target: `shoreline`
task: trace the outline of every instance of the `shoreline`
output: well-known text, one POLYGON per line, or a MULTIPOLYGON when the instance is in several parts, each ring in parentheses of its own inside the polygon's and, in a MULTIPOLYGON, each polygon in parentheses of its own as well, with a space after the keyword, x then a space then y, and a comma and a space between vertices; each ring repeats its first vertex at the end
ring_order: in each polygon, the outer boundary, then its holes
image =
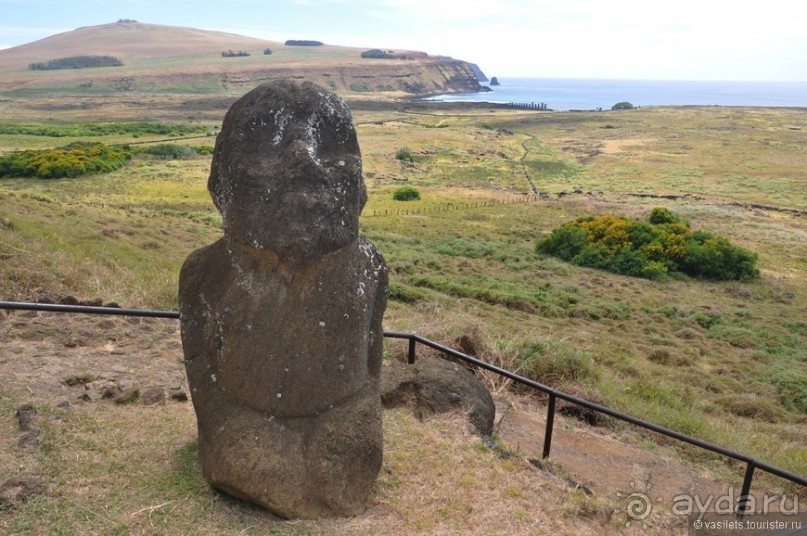
MULTIPOLYGON (((41 124, 71 122, 147 121, 169 120, 179 122, 220 121, 230 106, 240 96, 223 94, 124 94, 96 95, 77 98, 73 95, 56 94, 18 97, 0 96, 0 113, 6 118, 1 122, 12 124, 41 124)), ((548 114, 576 114, 618 112, 631 114, 632 110, 590 109, 561 110, 555 109, 535 109, 515 107, 507 104, 483 101, 450 101, 432 100, 422 95, 390 96, 384 95, 348 94, 340 96, 351 110, 368 112, 379 111, 411 111, 427 113, 439 111, 460 113, 489 112, 502 112, 548 114)), ((649 105, 635 106, 634 110, 647 109, 738 109, 761 110, 768 109, 801 113, 807 112, 807 106, 705 105, 649 105)))
POLYGON ((433 95, 425 98, 432 100, 447 101, 514 103, 522 104, 526 107, 534 106, 552 108, 558 111, 589 111, 610 109, 615 103, 630 102, 634 107, 661 106, 703 106, 773 108, 807 108, 807 82, 770 82, 659 80, 608 80, 588 79, 499 77, 501 84, 490 93, 460 93, 433 95))

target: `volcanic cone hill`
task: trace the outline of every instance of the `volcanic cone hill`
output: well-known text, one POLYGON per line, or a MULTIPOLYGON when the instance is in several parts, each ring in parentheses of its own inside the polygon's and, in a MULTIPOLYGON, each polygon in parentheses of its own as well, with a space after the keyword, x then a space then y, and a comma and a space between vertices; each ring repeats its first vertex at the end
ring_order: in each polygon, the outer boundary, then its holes
POLYGON ((54 93, 88 95, 148 92, 159 93, 241 93, 264 81, 280 78, 306 79, 334 91, 345 94, 379 93, 405 95, 479 91, 481 87, 473 65, 464 61, 412 51, 387 51, 380 57, 362 57, 363 49, 328 45, 314 46, 297 46, 227 33, 189 28, 123 21, 115 23, 80 28, 23 45, 0 51, 0 94, 23 96, 54 93), (66 58, 101 56, 116 58, 123 65, 85 68, 31 68, 66 58))

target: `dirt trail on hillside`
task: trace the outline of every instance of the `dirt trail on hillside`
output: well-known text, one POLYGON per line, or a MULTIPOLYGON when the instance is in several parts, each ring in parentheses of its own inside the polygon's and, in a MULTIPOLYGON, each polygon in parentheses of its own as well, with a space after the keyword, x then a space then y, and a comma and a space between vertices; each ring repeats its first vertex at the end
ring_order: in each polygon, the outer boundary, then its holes
MULTIPOLYGON (((20 311, 0 312, 0 397, 7 403, 44 405, 110 403, 108 399, 128 401, 134 395, 143 403, 188 403, 178 321, 169 319, 133 318, 20 311)), ((620 435, 605 428, 589 426, 573 418, 557 415, 550 462, 535 470, 584 486, 597 496, 616 500, 640 493, 669 510, 675 496, 696 494, 700 497, 725 495, 730 489, 707 471, 675 461, 673 457, 640 447, 634 436, 620 435)), ((497 431, 505 450, 538 462, 542 453, 546 407, 534 398, 507 395, 497 401, 497 431)))
MULTIPOLYGON (((684 465, 663 454, 656 454, 605 428, 589 426, 572 418, 560 417, 556 414, 549 461, 542 464, 558 474, 599 494, 604 494, 613 498, 626 497, 634 493, 642 493, 670 508, 676 496, 696 494, 701 497, 722 495, 729 491, 728 484, 721 483, 707 470, 684 465), (554 463, 560 464, 560 469, 552 469, 554 463)), ((507 403, 499 415, 498 433, 506 444, 533 459, 541 459, 546 419, 546 406, 530 399, 507 400, 514 407, 507 409, 507 403)))

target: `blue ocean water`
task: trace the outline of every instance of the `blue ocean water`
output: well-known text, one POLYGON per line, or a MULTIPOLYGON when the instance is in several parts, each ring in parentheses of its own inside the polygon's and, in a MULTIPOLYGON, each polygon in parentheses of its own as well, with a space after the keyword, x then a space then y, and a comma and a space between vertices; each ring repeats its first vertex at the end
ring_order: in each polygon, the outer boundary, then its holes
POLYGON ((507 103, 545 103, 549 109, 565 111, 576 110, 610 109, 617 102, 627 101, 636 106, 677 105, 761 106, 786 107, 807 107, 807 82, 764 82, 696 81, 621 80, 577 79, 499 78, 500 85, 491 87, 491 92, 444 95, 433 97, 429 100, 507 103))

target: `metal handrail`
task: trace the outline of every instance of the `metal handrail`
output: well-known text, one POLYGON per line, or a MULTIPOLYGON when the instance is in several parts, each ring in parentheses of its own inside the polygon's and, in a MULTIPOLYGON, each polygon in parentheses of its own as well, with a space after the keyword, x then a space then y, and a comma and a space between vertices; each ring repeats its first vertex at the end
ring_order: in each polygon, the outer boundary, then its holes
POLYGON ((797 484, 807 487, 807 478, 738 452, 707 442, 583 399, 557 390, 445 346, 415 334, 396 332, 384 332, 385 337, 409 340, 408 364, 415 363, 415 344, 420 343, 446 354, 500 375, 549 395, 543 453, 545 459, 550 453, 556 403, 557 398, 615 418, 660 434, 733 459, 746 463, 746 470, 737 506, 737 514, 740 518, 745 514, 750 495, 750 491, 755 469, 759 469, 797 484))
MULTIPOLYGON (((555 389, 425 338, 413 333, 385 331, 383 337, 409 340, 407 363, 414 364, 416 360, 416 347, 418 343, 509 379, 549 395, 543 451, 544 459, 550 454, 556 402, 558 398, 579 406, 595 411, 677 440, 745 463, 746 469, 741 492, 738 500, 737 515, 741 518, 746 512, 746 505, 749 501, 751 485, 755 470, 759 469, 807 488, 807 478, 738 452, 681 433, 555 389)), ((176 311, 166 311, 78 305, 71 305, 0 301, 0 309, 93 314, 179 319, 181 314, 176 311)))
POLYGON ((73 305, 42 303, 0 301, 0 309, 38 311, 68 313, 76 313, 125 316, 180 319, 180 313, 176 311, 167 311, 140 309, 128 309, 119 307, 101 306, 73 305))

